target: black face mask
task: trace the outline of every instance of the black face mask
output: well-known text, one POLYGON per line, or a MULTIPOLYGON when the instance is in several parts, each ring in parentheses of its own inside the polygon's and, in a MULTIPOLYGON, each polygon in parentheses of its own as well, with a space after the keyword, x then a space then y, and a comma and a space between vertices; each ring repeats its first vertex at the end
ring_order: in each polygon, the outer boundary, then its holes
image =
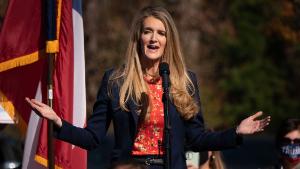
POLYGON ((282 156, 290 162, 292 163, 296 163, 300 162, 300 143, 289 143, 287 144, 283 144, 280 148, 280 152, 282 156))

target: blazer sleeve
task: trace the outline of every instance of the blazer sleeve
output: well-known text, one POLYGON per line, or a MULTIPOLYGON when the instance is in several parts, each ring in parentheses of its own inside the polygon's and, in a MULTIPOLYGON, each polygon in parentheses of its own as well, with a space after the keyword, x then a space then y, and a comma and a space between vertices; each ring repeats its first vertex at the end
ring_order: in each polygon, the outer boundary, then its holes
POLYGON ((105 136, 111 120, 111 113, 110 98, 109 100, 107 85, 108 87, 108 81, 111 71, 107 71, 104 75, 97 95, 97 99, 95 103, 93 108, 93 112, 91 116, 87 122, 87 127, 83 128, 76 127, 64 120, 61 128, 56 128, 54 133, 56 138, 70 143, 85 149, 89 150, 93 149, 98 146, 102 138, 105 136))
POLYGON ((197 113, 195 117, 189 120, 185 121, 186 133, 186 148, 190 150, 196 151, 213 150, 220 150, 224 149, 233 148, 242 143, 242 138, 241 136, 236 134, 235 128, 233 128, 221 131, 209 131, 205 129, 205 127, 201 109, 201 107, 199 91, 196 75, 194 73, 190 72, 189 71, 190 77, 195 87, 195 92, 193 96, 200 107, 200 111, 197 113))

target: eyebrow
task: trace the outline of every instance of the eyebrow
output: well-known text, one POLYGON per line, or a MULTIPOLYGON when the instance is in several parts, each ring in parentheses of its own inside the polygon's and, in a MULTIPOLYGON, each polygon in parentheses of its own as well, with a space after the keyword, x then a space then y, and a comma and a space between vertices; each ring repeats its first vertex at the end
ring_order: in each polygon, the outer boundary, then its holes
POLYGON ((154 30, 150 27, 143 27, 143 30, 154 30))
MULTIPOLYGON (((153 28, 149 27, 143 27, 142 31, 143 30, 149 30, 153 31, 153 28)), ((166 30, 159 29, 156 31, 162 32, 166 32, 166 30)))

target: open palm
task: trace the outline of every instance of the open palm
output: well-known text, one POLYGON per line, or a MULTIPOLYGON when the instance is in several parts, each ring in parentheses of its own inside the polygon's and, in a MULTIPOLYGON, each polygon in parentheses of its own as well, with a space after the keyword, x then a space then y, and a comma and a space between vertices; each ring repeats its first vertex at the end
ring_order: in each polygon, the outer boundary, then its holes
POLYGON ((237 128, 236 132, 239 134, 244 134, 244 135, 248 134, 252 134, 258 132, 263 131, 266 126, 269 125, 269 124, 271 117, 269 116, 260 120, 256 120, 256 118, 257 118, 263 114, 263 113, 261 110, 253 115, 241 121, 241 122, 237 128))
POLYGON ((54 110, 47 105, 37 100, 33 99, 25 98, 25 99, 36 113, 40 116, 49 120, 53 121, 56 126, 60 127, 62 126, 62 122, 60 118, 54 111, 54 110))

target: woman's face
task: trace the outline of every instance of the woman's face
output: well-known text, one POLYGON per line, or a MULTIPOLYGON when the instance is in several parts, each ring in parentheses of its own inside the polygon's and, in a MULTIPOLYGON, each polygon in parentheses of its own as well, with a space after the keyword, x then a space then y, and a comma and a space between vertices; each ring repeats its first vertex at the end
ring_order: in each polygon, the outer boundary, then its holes
POLYGON ((166 45, 166 30, 164 25, 163 22, 156 18, 152 16, 149 16, 144 20, 141 35, 141 41, 142 51, 145 58, 145 59, 149 59, 151 61, 158 61, 163 56, 165 47, 166 45))

